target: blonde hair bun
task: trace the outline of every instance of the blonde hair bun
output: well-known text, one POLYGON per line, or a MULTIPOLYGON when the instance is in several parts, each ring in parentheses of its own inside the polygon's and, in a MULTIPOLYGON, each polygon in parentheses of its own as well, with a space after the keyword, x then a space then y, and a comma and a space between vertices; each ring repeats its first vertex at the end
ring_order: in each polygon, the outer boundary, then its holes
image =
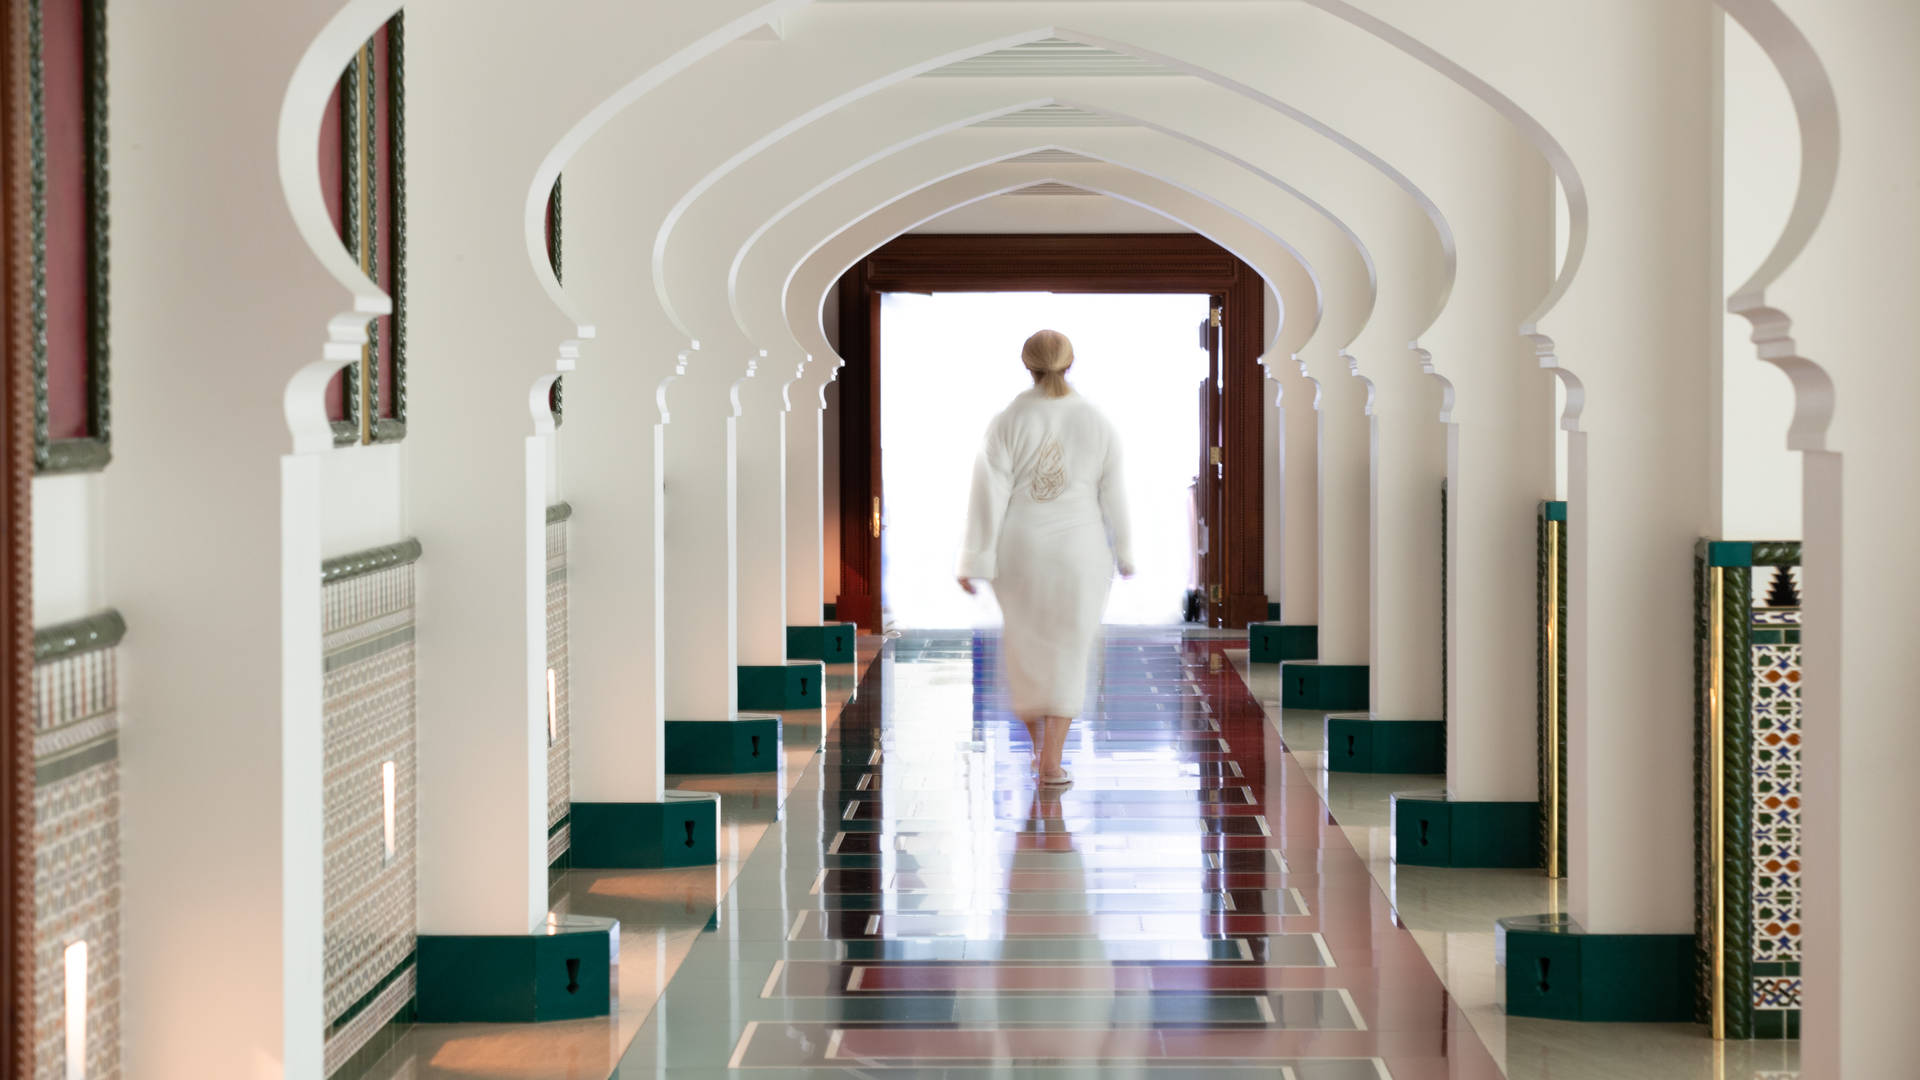
POLYGON ((1071 391, 1064 375, 1074 362, 1072 343, 1063 333, 1045 328, 1030 336, 1023 345, 1021 356, 1023 364, 1033 374, 1036 386, 1047 397, 1064 397, 1071 391))

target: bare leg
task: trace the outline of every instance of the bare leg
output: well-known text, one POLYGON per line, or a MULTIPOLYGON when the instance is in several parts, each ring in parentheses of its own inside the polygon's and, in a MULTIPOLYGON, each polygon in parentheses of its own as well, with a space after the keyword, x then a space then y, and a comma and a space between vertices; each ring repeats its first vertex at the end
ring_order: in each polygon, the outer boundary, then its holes
POLYGON ((1040 774, 1043 778, 1063 776, 1062 757, 1072 721, 1071 717, 1050 716, 1045 719, 1045 738, 1044 750, 1040 758, 1040 774))
POLYGON ((1036 770, 1045 744, 1046 717, 1027 717, 1023 716, 1019 718, 1030 736, 1030 762, 1036 770))

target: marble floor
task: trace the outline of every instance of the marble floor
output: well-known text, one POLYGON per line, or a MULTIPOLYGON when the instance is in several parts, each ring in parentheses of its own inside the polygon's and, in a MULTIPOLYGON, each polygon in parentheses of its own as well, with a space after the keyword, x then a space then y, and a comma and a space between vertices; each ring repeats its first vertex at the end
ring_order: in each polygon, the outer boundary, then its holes
POLYGON ((721 865, 693 871, 566 875, 555 909, 620 918, 622 931, 614 1017, 550 1025, 421 1025, 382 1064, 381 1077, 618 1080, 652 1076, 1087 1075, 1205 1074, 1309 1080, 1552 1080, 1792 1077, 1794 1043, 1715 1044, 1693 1025, 1585 1025, 1505 1018, 1493 958, 1494 917, 1553 910, 1562 895, 1537 872, 1394 870, 1386 830, 1389 793, 1438 788, 1439 776, 1364 777, 1325 773, 1318 714, 1281 712, 1274 669, 1246 664, 1244 636, 1114 629, 1103 646, 1097 689, 1067 748, 1072 787, 1041 790, 1029 775, 1026 739, 997 686, 995 638, 941 633, 862 642, 861 663, 837 670, 838 692, 824 712, 788 721, 786 769, 762 778, 674 777, 676 786, 722 791, 721 865))
POLYGON ((556 875, 550 896, 554 912, 612 917, 620 921, 619 961, 615 971, 614 1014, 604 1019, 537 1024, 422 1024, 413 1026, 373 1069, 369 1080, 606 1080, 696 941, 717 927, 717 908, 769 832, 779 829, 783 807, 819 755, 827 732, 837 721, 883 648, 882 637, 860 637, 854 664, 827 665, 821 709, 782 712, 784 757, 778 772, 721 776, 670 774, 669 787, 721 793, 717 865, 695 869, 610 872, 575 871, 556 875))

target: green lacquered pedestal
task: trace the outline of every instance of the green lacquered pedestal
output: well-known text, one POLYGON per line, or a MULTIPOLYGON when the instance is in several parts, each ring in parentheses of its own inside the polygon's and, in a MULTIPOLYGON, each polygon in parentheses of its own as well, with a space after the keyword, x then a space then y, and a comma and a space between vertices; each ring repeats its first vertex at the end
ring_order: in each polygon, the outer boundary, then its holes
POLYGON ((1367 709, 1369 702, 1368 665, 1323 664, 1317 661, 1289 661, 1280 664, 1281 707, 1327 711, 1359 711, 1367 709))
POLYGON ((1506 1011, 1509 1016, 1596 1022, 1689 1022, 1693 1020, 1693 938, 1691 934, 1589 934, 1564 915, 1548 914, 1500 919, 1496 925, 1496 961, 1505 968, 1506 1011))
POLYGON ((668 791, 664 802, 573 803, 571 807, 571 866, 576 869, 641 869, 712 865, 717 859, 718 794, 704 792, 668 791))
POLYGON ((618 920, 568 915, 532 934, 474 935, 421 935, 417 940, 416 1017, 423 1023, 457 1022, 505 1023, 579 1019, 609 1015, 611 962, 618 940, 618 920))
POLYGON ((1325 717, 1325 738, 1328 770, 1333 772, 1438 774, 1445 772, 1445 723, 1439 720, 1383 720, 1363 712, 1334 712, 1325 717))
POLYGON ((1538 807, 1536 802, 1449 801, 1443 792, 1406 792, 1391 795, 1391 824, 1395 865, 1460 868, 1536 868, 1540 866, 1538 807))
POLYGON ((823 700, 824 664, 817 660, 795 660, 783 665, 744 665, 737 668, 737 684, 739 707, 744 709, 780 711, 821 707, 823 700))
POLYGON ((857 627, 854 623, 836 622, 812 626, 788 626, 786 633, 786 650, 789 658, 795 660, 817 660, 828 664, 853 663, 856 657, 856 643, 857 627))
POLYGON ((695 774, 727 774, 777 771, 781 756, 781 718, 776 715, 742 713, 733 719, 708 721, 670 720, 665 721, 665 768, 668 773, 695 774))
POLYGON ((1249 660, 1255 663, 1277 663, 1292 661, 1317 659, 1317 625, 1288 625, 1277 622, 1249 623, 1249 660))

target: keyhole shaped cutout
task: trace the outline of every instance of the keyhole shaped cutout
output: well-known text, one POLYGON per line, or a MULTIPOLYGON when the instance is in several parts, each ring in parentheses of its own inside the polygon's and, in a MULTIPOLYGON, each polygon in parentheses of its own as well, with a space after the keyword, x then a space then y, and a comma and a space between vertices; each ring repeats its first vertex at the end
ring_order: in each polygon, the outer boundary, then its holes
POLYGON ((1548 994, 1551 990, 1549 975, 1550 959, 1545 957, 1539 957, 1536 961, 1539 976, 1537 987, 1541 994, 1548 994))
POLYGON ((1430 823, 1428 819, 1420 819, 1419 824, 1419 844, 1424 847, 1429 845, 1429 827, 1430 823))
POLYGON ((569 994, 575 994, 580 990, 579 975, 581 960, 577 958, 567 958, 566 963, 568 975, 568 984, 566 989, 569 994))
POLYGON ((1356 735, 1350 734, 1346 736, 1347 742, 1347 752, 1349 757, 1353 757, 1357 756, 1356 741, 1356 735))
POLYGON ((761 737, 757 735, 750 736, 751 742, 751 756, 757 759, 760 755, 760 747, 761 737))
POLYGON ((808 695, 808 679, 803 675, 800 680, 800 693, 803 699, 808 695))
POLYGON ((684 826, 686 835, 685 846, 689 848, 693 847, 695 843, 695 823, 692 821, 685 821, 684 826))

